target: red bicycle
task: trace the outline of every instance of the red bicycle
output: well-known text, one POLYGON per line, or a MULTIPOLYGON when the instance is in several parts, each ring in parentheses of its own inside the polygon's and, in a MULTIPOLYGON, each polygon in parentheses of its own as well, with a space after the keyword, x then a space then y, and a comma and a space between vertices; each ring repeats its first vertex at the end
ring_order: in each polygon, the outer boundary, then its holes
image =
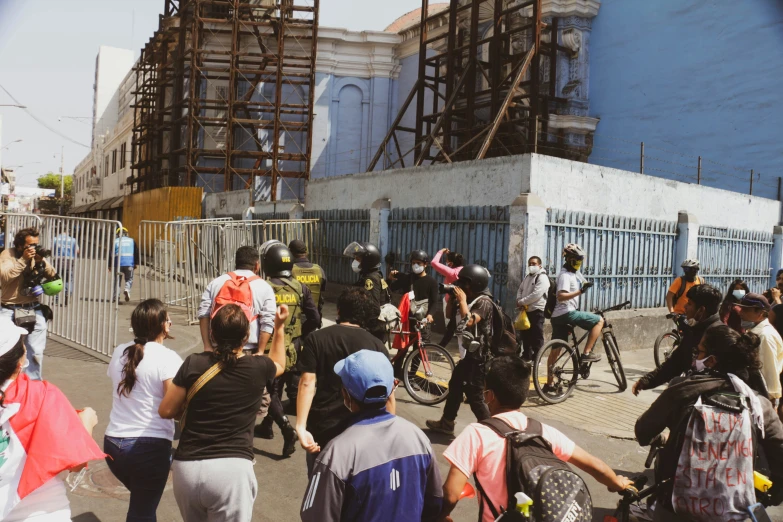
POLYGON ((426 319, 419 321, 411 321, 413 331, 403 331, 399 322, 388 331, 387 343, 388 349, 392 349, 392 340, 396 334, 408 340, 405 347, 398 349, 391 363, 397 367, 398 360, 402 359, 402 381, 406 389, 412 398, 421 404, 432 405, 437 404, 445 400, 449 393, 448 384, 455 366, 453 358, 446 349, 435 343, 422 343, 421 331, 427 324, 426 319))

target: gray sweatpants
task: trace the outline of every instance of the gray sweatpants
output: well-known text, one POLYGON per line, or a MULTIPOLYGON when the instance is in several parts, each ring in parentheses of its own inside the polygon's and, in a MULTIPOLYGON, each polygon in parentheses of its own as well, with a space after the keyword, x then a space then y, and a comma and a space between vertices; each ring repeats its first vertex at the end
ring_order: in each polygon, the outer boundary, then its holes
POLYGON ((258 487, 251 460, 238 458, 224 458, 193 461, 182 461, 174 460, 172 466, 174 495, 184 522, 251 522, 254 502, 257 495, 258 487))

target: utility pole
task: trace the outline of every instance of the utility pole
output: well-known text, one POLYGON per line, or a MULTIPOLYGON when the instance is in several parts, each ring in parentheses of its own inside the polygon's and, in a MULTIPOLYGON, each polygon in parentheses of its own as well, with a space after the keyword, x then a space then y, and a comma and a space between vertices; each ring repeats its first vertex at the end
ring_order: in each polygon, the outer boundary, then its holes
POLYGON ((62 216, 63 214, 64 185, 64 146, 61 146, 61 163, 60 167, 61 187, 60 198, 59 211, 59 215, 62 216))

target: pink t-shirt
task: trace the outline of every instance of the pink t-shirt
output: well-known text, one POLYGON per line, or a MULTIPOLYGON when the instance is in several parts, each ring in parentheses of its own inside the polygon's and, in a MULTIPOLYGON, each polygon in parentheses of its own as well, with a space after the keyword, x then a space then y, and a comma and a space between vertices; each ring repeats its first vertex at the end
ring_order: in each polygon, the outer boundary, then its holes
MULTIPOLYGON (((489 499, 496 508, 507 503, 508 494, 505 477, 506 441, 495 433, 491 428, 477 423, 472 423, 454 440, 444 453, 444 457, 469 478, 476 474, 489 499)), ((554 454, 563 461, 567 461, 571 458, 576 444, 555 428, 542 424, 544 438, 551 444, 554 454)), ((522 430, 526 429, 528 420, 525 414, 517 411, 495 415, 517 429, 522 430)), ((485 508, 483 514, 483 522, 493 522, 494 518, 490 510, 485 508)))

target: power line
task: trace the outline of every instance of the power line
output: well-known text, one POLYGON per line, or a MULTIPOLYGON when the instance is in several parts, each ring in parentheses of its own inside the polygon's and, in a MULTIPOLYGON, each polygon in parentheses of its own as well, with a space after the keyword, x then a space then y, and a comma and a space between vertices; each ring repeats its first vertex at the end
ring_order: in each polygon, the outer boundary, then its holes
MULTIPOLYGON (((90 146, 77 141, 51 127, 46 123, 30 111, 26 106, 21 109, 25 112, 37 122, 46 128, 46 129, 64 139, 74 144, 90 149, 90 146)), ((18 105, 22 105, 6 88, 1 85, 0 84, 0 88, 18 105)))

